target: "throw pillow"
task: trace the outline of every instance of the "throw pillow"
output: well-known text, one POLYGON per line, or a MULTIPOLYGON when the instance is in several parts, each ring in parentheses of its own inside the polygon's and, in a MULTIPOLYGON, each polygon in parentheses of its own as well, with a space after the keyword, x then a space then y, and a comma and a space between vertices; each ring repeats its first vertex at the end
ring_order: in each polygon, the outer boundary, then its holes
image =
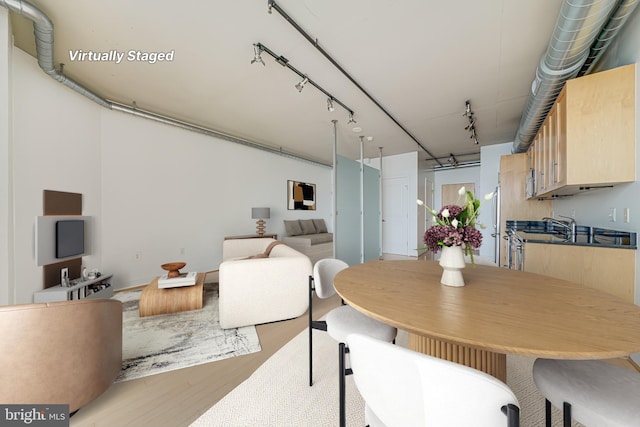
POLYGON ((275 242, 271 242, 265 250, 264 254, 262 254, 266 256, 264 257, 269 257, 270 255, 271 250, 276 246, 280 244, 284 244, 283 242, 279 241, 273 241, 275 242))
POLYGON ((309 219, 305 220, 301 220, 299 221, 302 229, 303 234, 316 234, 317 232, 313 222, 313 220, 309 219))
POLYGON ((300 224, 298 220, 284 220, 285 230, 288 236, 294 236, 303 234, 303 232, 300 224))
POLYGON ((317 233, 327 233, 328 231, 326 224, 324 220, 325 219, 313 219, 313 222, 317 233))
POLYGON ((260 258, 268 258, 270 255, 270 253, 274 247, 280 244, 284 244, 283 242, 279 241, 274 241, 269 244, 265 250, 265 252, 244 258, 241 258, 241 260, 255 259, 260 258))
POLYGON ((260 253, 260 254, 255 255, 247 257, 248 258, 242 258, 242 260, 254 259, 261 258, 268 258, 268 255, 264 253, 260 253))

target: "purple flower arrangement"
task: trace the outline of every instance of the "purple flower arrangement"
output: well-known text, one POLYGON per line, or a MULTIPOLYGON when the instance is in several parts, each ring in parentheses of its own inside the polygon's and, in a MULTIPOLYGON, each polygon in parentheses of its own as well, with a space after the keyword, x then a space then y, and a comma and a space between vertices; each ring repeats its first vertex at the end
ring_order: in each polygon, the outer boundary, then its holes
MULTIPOLYGON (((436 253, 444 246, 464 246, 465 254, 472 255, 472 249, 476 249, 480 247, 482 242, 482 234, 476 227, 476 220, 478 213, 480 202, 470 191, 466 191, 465 187, 461 187, 459 191, 459 196, 464 197, 464 201, 463 205, 445 205, 438 211, 433 210, 428 207, 419 199, 417 204, 425 206, 428 212, 433 216, 435 224, 426 231, 424 237, 424 242, 425 246, 418 249, 427 249, 436 253)), ((485 196, 488 201, 494 195, 491 193, 485 196)))

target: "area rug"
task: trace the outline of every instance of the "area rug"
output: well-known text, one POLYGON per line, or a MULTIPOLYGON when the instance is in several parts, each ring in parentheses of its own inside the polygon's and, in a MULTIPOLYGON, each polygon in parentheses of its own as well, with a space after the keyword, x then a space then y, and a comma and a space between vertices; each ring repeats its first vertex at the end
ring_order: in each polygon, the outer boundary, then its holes
POLYGON ((115 382, 129 380, 260 351, 261 349, 255 326, 250 326, 224 330, 219 327, 218 290, 217 284, 206 284, 205 289, 204 305, 202 309, 140 318, 138 314, 138 306, 141 290, 121 292, 115 294, 113 298, 123 301, 123 359, 122 370, 115 382))
MULTIPOLYGON (((308 387, 308 331, 305 330, 288 343, 268 360, 246 380, 194 422, 190 427, 249 427, 258 426, 297 427, 301 426, 314 427, 337 426, 339 417, 338 402, 338 351, 337 344, 324 332, 314 330, 314 386, 308 387)), ((531 376, 531 369, 534 359, 522 357, 507 357, 508 384, 519 399, 521 413, 520 427, 544 427, 544 399, 537 390, 531 376)), ((346 390, 347 426, 364 426, 364 403, 351 377, 347 377, 346 390)), ((562 426, 561 413, 554 408, 554 427, 562 426)), ((400 332, 397 341, 398 345, 407 345, 407 334, 400 332)), ((582 427, 577 423, 573 422, 573 427, 582 427)))

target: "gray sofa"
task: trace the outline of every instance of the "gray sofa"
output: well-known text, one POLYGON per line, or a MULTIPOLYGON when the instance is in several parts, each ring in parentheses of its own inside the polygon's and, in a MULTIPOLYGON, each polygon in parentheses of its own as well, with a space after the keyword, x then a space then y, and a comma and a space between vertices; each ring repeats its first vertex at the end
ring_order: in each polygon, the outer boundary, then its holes
POLYGON ((308 256, 314 265, 318 260, 333 257, 333 234, 328 232, 324 219, 303 219, 299 220, 284 220, 286 236, 281 240, 291 247, 308 256))

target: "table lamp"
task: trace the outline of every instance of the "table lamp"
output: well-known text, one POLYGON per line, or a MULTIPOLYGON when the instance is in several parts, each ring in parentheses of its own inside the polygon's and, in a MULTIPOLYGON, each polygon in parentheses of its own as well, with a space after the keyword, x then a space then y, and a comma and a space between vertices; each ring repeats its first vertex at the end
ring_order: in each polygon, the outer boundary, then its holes
POLYGON ((252 208, 252 219, 257 219, 257 233, 260 237, 265 234, 265 223, 264 219, 270 218, 270 208, 266 207, 261 207, 257 208, 252 208))

